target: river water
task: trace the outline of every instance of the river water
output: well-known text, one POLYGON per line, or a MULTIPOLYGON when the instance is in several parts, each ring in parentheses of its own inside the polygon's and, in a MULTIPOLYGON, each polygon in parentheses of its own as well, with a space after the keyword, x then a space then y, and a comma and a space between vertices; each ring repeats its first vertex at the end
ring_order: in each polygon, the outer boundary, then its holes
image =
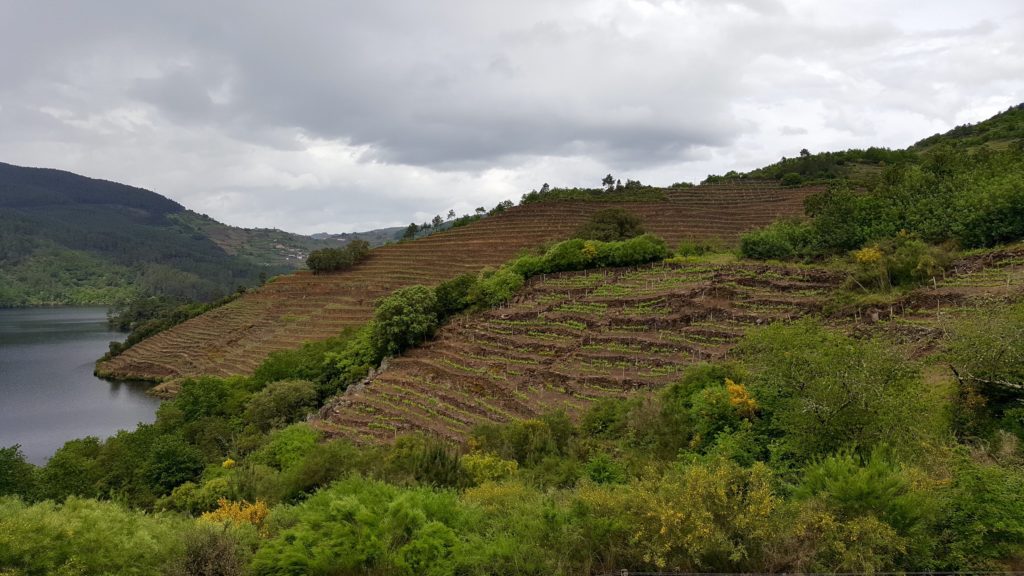
POLYGON ((93 376, 94 361, 107 351, 109 341, 123 339, 123 334, 108 330, 105 307, 61 307, 56 308, 0 309, 0 448, 19 443, 28 460, 41 465, 67 440, 88 436, 107 437, 122 429, 134 429, 139 422, 153 422, 159 401, 145 394, 148 384, 106 382, 93 376))

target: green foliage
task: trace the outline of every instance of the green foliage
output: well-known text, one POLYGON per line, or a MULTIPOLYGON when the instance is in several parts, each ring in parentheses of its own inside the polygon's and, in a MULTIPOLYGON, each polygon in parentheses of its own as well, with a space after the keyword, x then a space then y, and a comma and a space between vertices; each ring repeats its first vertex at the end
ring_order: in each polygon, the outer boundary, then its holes
POLYGON ((748 258, 763 260, 787 260, 806 256, 811 252, 814 240, 811 225, 807 222, 795 220, 779 220, 762 229, 749 232, 741 236, 740 247, 741 255, 748 258))
POLYGON ((441 283, 435 289, 435 296, 437 301, 439 316, 448 317, 465 309, 469 305, 468 296, 476 281, 476 276, 466 273, 441 283))
POLYGON ((790 172, 783 175, 780 179, 780 184, 783 186, 799 186, 802 182, 802 178, 800 174, 796 172, 790 172))
POLYGON ((198 526, 185 532, 182 538, 184 550, 179 559, 172 563, 166 572, 167 576, 243 576, 246 572, 246 566, 250 553, 241 544, 236 536, 230 531, 222 528, 210 526, 198 526))
POLYGON ((637 182, 631 186, 625 186, 610 189, 602 188, 550 188, 532 191, 522 196, 520 203, 522 205, 541 202, 566 201, 609 202, 651 202, 664 201, 666 197, 663 190, 643 185, 637 182))
POLYGON ((409 575, 437 575, 454 573, 457 559, 470 555, 465 542, 460 541, 452 527, 463 525, 465 513, 454 494, 423 489, 401 490, 386 484, 353 477, 317 494, 295 509, 286 511, 288 526, 260 548, 250 566, 254 575, 351 573, 409 575))
POLYGON ((915 285, 940 276, 949 265, 952 259, 950 252, 944 247, 932 246, 909 234, 900 234, 852 253, 855 270, 853 278, 856 284, 864 288, 887 290, 894 287, 915 285))
POLYGON ((841 452, 816 462, 807 467, 801 483, 794 492, 798 498, 820 498, 840 519, 847 520, 863 516, 872 516, 895 528, 901 536, 919 535, 924 529, 930 511, 928 497, 913 488, 911 479, 882 449, 876 449, 866 458, 847 452, 841 452))
POLYGON ((98 495, 97 485, 104 472, 97 461, 101 448, 101 442, 94 436, 70 441, 56 451, 44 467, 40 471, 39 480, 40 497, 60 501, 70 496, 93 497, 98 495))
POLYGON ((306 261, 306 266, 316 274, 327 272, 346 270, 366 259, 370 253, 370 244, 364 240, 355 239, 348 242, 343 248, 324 248, 311 252, 306 261))
POLYGON ((271 433, 266 444, 250 456, 249 461, 254 463, 267 465, 280 470, 285 470, 297 465, 313 450, 320 438, 320 434, 308 425, 304 423, 298 423, 271 433))
POLYGON ((257 427, 261 432, 266 432, 273 428, 281 428, 299 419, 316 407, 318 396, 317 388, 312 382, 301 380, 281 380, 269 384, 262 390, 254 394, 247 400, 243 416, 245 421, 257 427))
POLYGON ((1002 569, 1004 560, 1024 555, 1024 501, 1019 497, 1024 491, 1024 473, 1018 468, 1011 468, 973 462, 962 456, 956 463, 951 486, 945 496, 941 522, 935 531, 940 535, 944 561, 939 567, 948 570, 981 570, 1002 569))
POLYGON ((171 435, 162 436, 154 443, 150 457, 144 468, 144 473, 149 484, 159 493, 169 492, 175 487, 187 481, 194 480, 201 473, 204 466, 202 453, 194 446, 182 439, 171 435))
MULTIPOLYGON (((188 212, 177 203, 151 192, 111 182, 95 180, 60 171, 0 165, 0 213, 0 296, 0 305, 109 304, 142 296, 165 296, 173 299, 211 301, 233 292, 237 286, 256 285, 261 274, 276 274, 292 268, 281 256, 260 259, 230 254, 212 236, 215 231, 209 227, 196 228, 194 220, 202 218, 188 212)), ((212 223, 218 232, 246 238, 256 233, 212 223)), ((313 243, 290 234, 277 240, 290 244, 313 243)))
POLYGON ((181 535, 187 524, 183 519, 165 515, 151 515, 127 510, 116 504, 70 497, 62 505, 50 501, 28 505, 16 499, 0 498, 0 569, 10 569, 25 576, 114 574, 160 575, 183 551, 181 535))
POLYGON ((432 336, 438 325, 438 306, 436 297, 433 291, 426 287, 417 285, 400 289, 388 296, 381 299, 376 305, 371 337, 375 348, 385 355, 393 355, 418 344, 432 336))
POLYGON ((463 487, 469 483, 470 479, 460 462, 461 455, 457 447, 451 446, 440 440, 417 435, 400 438, 389 451, 385 460, 383 473, 390 481, 401 484, 416 484, 441 487, 463 487))
POLYGON ((464 301, 471 306, 481 309, 494 307, 508 302, 518 290, 523 287, 525 280, 523 276, 510 268, 503 267, 496 270, 485 270, 480 273, 475 282, 468 290, 464 301))
POLYGON ((18 444, 0 449, 0 496, 19 496, 23 498, 31 498, 36 490, 36 478, 35 468, 26 461, 18 444))
POLYGON ((476 485, 503 480, 512 477, 518 469, 518 462, 511 460, 505 460, 492 454, 482 453, 472 453, 461 457, 459 463, 471 482, 476 485))
POLYGON ((749 333, 740 344, 739 352, 754 372, 750 387, 766 414, 780 454, 799 460, 807 460, 846 448, 869 449, 899 437, 901 449, 912 450, 922 442, 929 406, 925 404, 920 375, 890 347, 880 342, 854 340, 823 328, 811 321, 804 320, 790 325, 776 324, 749 333))
POLYGON ((833 255, 906 234, 932 244, 954 242, 965 247, 982 247, 1024 239, 1024 154, 1013 148, 995 151, 959 149, 943 144, 931 148, 920 156, 886 167, 866 191, 856 190, 841 182, 834 183, 826 192, 812 196, 806 202, 807 214, 813 218, 794 239, 792 226, 777 223, 744 236, 744 256, 761 259, 770 258, 786 259, 833 255))
POLYGON ((626 481, 627 477, 625 468, 606 453, 601 453, 592 457, 586 464, 584 468, 584 473, 588 479, 597 484, 620 484, 626 481))
POLYGON ((961 386, 965 392, 975 391, 981 395, 984 411, 993 417, 1001 417, 1006 410, 1024 406, 1024 304, 996 308, 980 309, 950 326, 951 336, 948 354, 961 386))
POLYGON ((639 217, 621 208, 607 208, 594 213, 589 220, 576 232, 575 237, 587 240, 598 240, 604 242, 611 242, 629 239, 644 234, 645 230, 639 217))

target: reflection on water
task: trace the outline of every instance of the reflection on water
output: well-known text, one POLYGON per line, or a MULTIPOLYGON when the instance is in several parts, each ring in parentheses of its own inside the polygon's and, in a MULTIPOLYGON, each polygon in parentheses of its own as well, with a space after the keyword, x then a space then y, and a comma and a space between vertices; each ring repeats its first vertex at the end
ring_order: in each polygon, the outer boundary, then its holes
POLYGON ((123 338, 122 334, 108 331, 105 308, 88 307, 0 310, 0 448, 19 443, 29 460, 41 465, 67 440, 87 436, 107 437, 120 429, 132 429, 140 422, 152 422, 159 401, 145 394, 149 384, 125 382, 107 382, 92 375, 95 360, 105 352, 110 341, 123 338))

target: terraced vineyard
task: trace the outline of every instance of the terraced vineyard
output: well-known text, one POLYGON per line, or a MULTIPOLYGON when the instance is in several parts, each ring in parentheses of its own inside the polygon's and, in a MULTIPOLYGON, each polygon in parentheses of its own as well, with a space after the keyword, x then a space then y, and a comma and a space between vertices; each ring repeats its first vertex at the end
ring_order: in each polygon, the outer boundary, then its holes
MULTIPOLYGON (((732 347, 749 327, 782 319, 791 319, 819 311, 844 279, 841 274, 818 268, 743 263, 739 264, 657 264, 646 267, 560 274, 532 280, 511 306, 452 321, 431 343, 395 360, 368 382, 336 398, 321 410, 313 424, 331 435, 348 437, 358 442, 381 442, 404 432, 419 430, 462 441, 475 424, 529 417, 560 407, 576 415, 595 399, 659 387, 678 379, 682 371, 693 362, 726 358, 732 347)), ((930 352, 950 316, 972 313, 977 306, 993 300, 1010 301, 1024 298, 1024 244, 958 262, 946 277, 894 301, 891 306, 839 314, 832 319, 849 332, 880 335, 909 345, 918 355, 930 352)))
MULTIPOLYGON (((562 201, 527 204, 466 226, 414 241, 375 249, 366 261, 344 273, 318 275, 302 272, 283 277, 239 299, 142 342, 97 368, 101 375, 120 378, 164 379, 199 374, 226 375, 250 373, 270 352, 298 347, 305 341, 323 339, 370 319, 374 300, 398 288, 417 283, 432 285, 458 274, 500 264, 523 250, 569 237, 593 213, 610 205, 602 202, 562 201)), ((640 216, 649 231, 662 237, 673 246, 686 239, 717 239, 734 242, 742 232, 768 223, 780 216, 802 214, 804 199, 820 187, 780 188, 773 182, 705 186, 665 190, 665 200, 657 202, 617 202, 613 204, 640 216)))
POLYGON ((409 430, 421 430, 461 441, 475 424, 533 416, 558 407, 575 414, 595 399, 659 387, 680 377, 680 372, 695 361, 723 358, 748 327, 780 319, 790 319, 819 310, 830 292, 843 280, 838 274, 818 269, 754 264, 657 264, 652 266, 553 275, 530 282, 513 305, 453 321, 429 344, 393 361, 368 383, 337 398, 321 410, 315 425, 331 434, 345 436, 361 442, 384 441, 409 430))

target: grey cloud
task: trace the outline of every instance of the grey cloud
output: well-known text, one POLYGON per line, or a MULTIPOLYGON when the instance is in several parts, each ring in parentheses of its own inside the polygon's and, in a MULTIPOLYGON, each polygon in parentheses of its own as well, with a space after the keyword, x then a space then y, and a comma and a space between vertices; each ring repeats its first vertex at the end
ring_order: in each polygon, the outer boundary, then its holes
POLYGON ((269 0, 154 3, 116 0, 101 3, 0 0, 0 50, 18 57, 0 59, 0 159, 69 169, 152 188, 232 223, 270 225, 305 231, 408 222, 415 213, 435 213, 457 205, 491 205, 544 182, 585 186, 597 172, 676 181, 758 165, 805 146, 818 150, 865 144, 900 145, 962 121, 963 110, 993 112, 1022 99, 1024 13, 997 0, 978 0, 970 6, 939 0, 923 19, 917 3, 871 0, 854 6, 799 0, 706 0, 474 2, 467 0, 369 2, 314 0, 286 4, 269 0))

